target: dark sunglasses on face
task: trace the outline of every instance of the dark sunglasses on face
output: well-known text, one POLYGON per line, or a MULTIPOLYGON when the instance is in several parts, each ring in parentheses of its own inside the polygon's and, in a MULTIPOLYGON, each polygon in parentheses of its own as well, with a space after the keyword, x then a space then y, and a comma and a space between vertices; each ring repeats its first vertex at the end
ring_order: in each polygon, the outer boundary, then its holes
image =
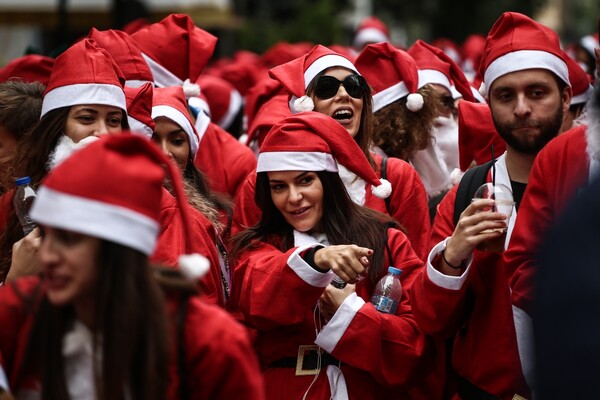
POLYGON ((322 75, 324 76, 319 77, 315 86, 315 95, 320 99, 325 100, 333 97, 337 94, 340 85, 343 85, 347 93, 354 98, 362 98, 367 89, 367 85, 365 79, 359 75, 355 74, 347 76, 342 82, 333 76, 322 75))

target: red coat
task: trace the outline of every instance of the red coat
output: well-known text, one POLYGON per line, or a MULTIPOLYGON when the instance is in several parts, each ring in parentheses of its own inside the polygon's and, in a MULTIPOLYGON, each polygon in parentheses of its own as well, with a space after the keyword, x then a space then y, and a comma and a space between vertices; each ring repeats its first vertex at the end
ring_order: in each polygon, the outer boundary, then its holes
POLYGON ((210 187, 213 191, 228 194, 233 198, 236 194, 243 183, 247 175, 255 169, 257 161, 255 156, 251 149, 242 144, 235 138, 216 124, 210 122, 203 132, 198 128, 198 132, 201 138, 198 151, 195 158, 194 163, 198 169, 206 175, 210 187))
MULTIPOLYGON (((416 170, 406 162, 397 158, 389 157, 387 165, 387 180, 392 184, 392 193, 390 197, 390 212, 387 211, 385 201, 373 195, 369 184, 367 185, 364 206, 391 216, 402 225, 414 251, 420 259, 425 259, 428 252, 428 242, 431 230, 428 207, 428 198, 423 184, 416 170)), ((234 216, 232 225, 232 234, 241 231, 245 227, 252 226, 260 220, 260 211, 254 200, 256 173, 249 175, 235 200, 234 216)), ((381 159, 379 155, 373 154, 376 164, 381 167, 381 159)), ((377 172, 378 177, 381 178, 381 172, 377 172)))
MULTIPOLYGON (((185 350, 187 386, 191 399, 228 399, 264 399, 264 390, 257 361, 244 328, 223 310, 218 307, 204 303, 197 298, 191 298, 188 304, 185 322, 185 350)), ((22 363, 34 314, 27 312, 24 297, 32 296, 35 289, 39 287, 39 277, 28 277, 0 288, 0 327, 0 352, 4 358, 4 368, 8 375, 12 392, 18 394, 21 389, 36 390, 38 386, 36 377, 30 374, 23 377, 17 377, 17 372, 22 363), (16 287, 21 293, 17 294, 16 287)), ((167 399, 178 399, 179 381, 177 362, 177 354, 171 354, 168 368, 170 379, 167 399)), ((176 302, 172 301, 167 304, 170 315, 176 315, 178 307, 176 302)), ((171 326, 171 331, 175 332, 177 326, 171 326)))
POLYGON ((531 171, 527 188, 520 207, 519 215, 511 243, 505 254, 508 275, 512 290, 513 304, 528 313, 531 312, 533 280, 536 266, 535 255, 540 246, 544 233, 562 211, 570 199, 576 194, 577 190, 588 182, 590 166, 585 133, 587 127, 579 126, 568 131, 554 139, 544 147, 537 156, 531 171))
MULTIPOLYGON (((402 270, 403 298, 395 315, 378 313, 370 302, 372 288, 367 278, 356 284, 356 294, 349 296, 333 317, 321 330, 317 337, 313 311, 324 289, 333 278, 333 272, 319 273, 302 260, 300 254, 315 244, 304 245, 283 252, 273 245, 263 242, 242 254, 234 268, 234 295, 232 299, 244 316, 246 323, 258 331, 256 346, 265 371, 265 381, 268 399, 300 399, 310 386, 313 376, 296 376, 293 368, 269 367, 272 363, 283 358, 296 357, 300 346, 317 344, 343 363, 341 367, 350 399, 407 399, 409 388, 422 382, 433 367, 432 344, 419 330, 412 316, 408 295, 414 278, 422 264, 411 248, 405 235, 398 230, 390 229, 388 243, 393 255, 387 257, 385 265, 394 265, 402 270)), ((329 399, 331 394, 326 371, 333 367, 323 368, 308 397, 312 399, 329 399)), ((429 395, 423 394, 424 398, 436 398, 439 393, 430 388, 429 395)))
POLYGON ((220 262, 215 240, 216 232, 210 221, 202 213, 188 205, 189 214, 192 218, 191 224, 194 236, 191 242, 193 248, 186 248, 186 244, 181 216, 177 202, 167 191, 163 189, 162 206, 160 216, 161 231, 154 252, 151 257, 152 262, 167 266, 177 267, 179 256, 183 254, 197 253, 206 257, 212 263, 208 273, 201 281, 201 292, 207 301, 224 307, 226 302, 221 277, 220 262))
MULTIPOLYGON (((439 205, 432 232, 431 245, 432 250, 428 258, 427 268, 422 270, 414 285, 411 300, 415 318, 425 333, 441 339, 454 337, 452 365, 457 373, 472 383, 492 394, 505 399, 512 399, 516 393, 527 398, 531 398, 521 367, 513 318, 509 286, 505 276, 500 253, 482 252, 475 250, 472 261, 467 271, 459 278, 449 279, 432 268, 440 261, 438 256, 443 248, 442 241, 451 236, 455 228, 454 219, 454 207, 458 185, 455 186, 444 198, 439 205)), ((497 167, 497 182, 505 184, 508 177, 503 159, 497 167)))
POLYGON ((8 218, 12 209, 13 205, 12 206, 12 201, 14 194, 15 190, 10 190, 0 196, 0 232, 4 231, 7 227, 8 222, 8 218))

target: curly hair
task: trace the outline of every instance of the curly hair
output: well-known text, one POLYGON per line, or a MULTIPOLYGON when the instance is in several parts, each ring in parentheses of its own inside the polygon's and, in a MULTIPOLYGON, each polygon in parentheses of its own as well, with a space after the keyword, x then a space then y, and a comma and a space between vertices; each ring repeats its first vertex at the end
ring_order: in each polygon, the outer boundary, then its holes
POLYGON ((399 99, 374 113, 373 124, 373 144, 379 147, 389 156, 407 160, 417 151, 426 148, 432 138, 432 130, 436 116, 440 113, 441 97, 430 85, 426 85, 418 91, 423 96, 424 102, 422 109, 416 112, 412 112, 406 107, 407 97, 399 99))

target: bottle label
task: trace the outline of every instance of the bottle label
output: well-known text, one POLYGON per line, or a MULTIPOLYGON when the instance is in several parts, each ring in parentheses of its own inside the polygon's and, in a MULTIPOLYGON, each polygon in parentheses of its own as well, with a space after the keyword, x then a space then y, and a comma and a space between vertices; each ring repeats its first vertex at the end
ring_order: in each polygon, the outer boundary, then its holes
POLYGON ((378 311, 384 313, 395 314, 398 306, 398 301, 393 300, 389 297, 378 295, 374 295, 372 298, 372 302, 378 311))

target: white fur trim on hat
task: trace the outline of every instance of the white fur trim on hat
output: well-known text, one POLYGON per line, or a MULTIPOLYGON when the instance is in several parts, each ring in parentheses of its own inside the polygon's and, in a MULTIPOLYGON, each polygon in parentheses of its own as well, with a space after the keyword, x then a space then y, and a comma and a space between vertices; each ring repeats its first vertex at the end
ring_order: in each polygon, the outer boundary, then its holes
POLYGON ((418 71, 418 75, 419 79, 418 87, 419 89, 428 84, 438 84, 443 86, 450 91, 452 91, 452 86, 450 81, 446 75, 440 71, 432 69, 423 69, 418 71))
POLYGON ((152 73, 155 85, 158 87, 183 86, 183 81, 164 67, 155 61, 150 57, 142 52, 142 55, 150 68, 152 73))
POLYGON ((195 96, 196 97, 200 95, 200 90, 201 92, 200 86, 196 83, 191 83, 189 79, 186 79, 183 83, 182 88, 186 99, 188 99, 195 96))
POLYGON ((384 33, 380 30, 375 28, 366 28, 358 31, 353 41, 353 45, 358 48, 362 48, 366 44, 372 43, 389 42, 390 38, 384 33))
POLYGON ((391 184, 388 180, 384 179, 380 179, 381 184, 377 186, 372 186, 372 194, 379 198, 384 199, 390 196, 392 192, 392 188, 391 184))
POLYGON ((494 81, 498 78, 509 73, 529 69, 545 69, 554 73, 566 83, 570 85, 567 65, 563 60, 555 55, 545 51, 537 50, 521 50, 508 53, 494 60, 487 68, 484 73, 485 91, 485 96, 489 96, 489 91, 494 81))
POLYGON ((579 94, 572 97, 570 105, 580 104, 583 103, 587 103, 589 99, 591 99, 594 89, 592 85, 588 85, 588 86, 587 90, 582 93, 579 94))
POLYGON ((313 111, 315 106, 313 101, 311 97, 304 95, 299 98, 292 96, 289 103, 290 110, 294 114, 307 111, 313 111))
POLYGON ((43 99, 41 117, 50 111, 56 109, 69 106, 85 104, 96 104, 114 106, 126 111, 126 100, 124 92, 120 86, 109 84, 82 83, 57 87, 46 94, 43 99))
POLYGON ((152 138, 153 132, 152 128, 133 117, 129 115, 127 117, 130 129, 131 132, 135 134, 139 134, 150 139, 152 138))
POLYGON ((152 119, 156 119, 158 117, 167 117, 179 124, 186 133, 190 142, 191 153, 195 156, 198 150, 199 146, 199 140, 195 133, 193 128, 188 118, 175 108, 170 106, 164 105, 160 105, 152 107, 152 119))
POLYGON ((210 108, 208 104, 204 99, 200 97, 195 97, 193 96, 188 99, 188 105, 192 108, 193 108, 195 112, 203 112, 210 117, 211 115, 210 108))
POLYGON ((485 101, 484 94, 483 94, 475 88, 472 86, 470 86, 470 88, 471 92, 475 99, 481 103, 485 103, 485 101))
POLYGON ((395 101, 409 94, 409 92, 404 82, 400 82, 379 92, 373 95, 373 112, 376 112, 395 101))
POLYGON ((126 80, 125 82, 125 86, 132 88, 138 88, 142 86, 147 83, 153 83, 152 81, 138 80, 126 80))
POLYGON ((224 129, 230 126, 242 107, 243 101, 241 94, 236 90, 232 89, 230 93, 229 106, 227 111, 218 122, 218 125, 224 129))
POLYGON ((133 248, 147 255, 152 254, 160 228, 159 224, 151 218, 128 208, 108 203, 72 195, 41 186, 31 211, 31 219, 43 225, 72 231, 100 238, 133 248))
POLYGON ((423 96, 419 93, 412 93, 407 96, 407 100, 406 105, 409 110, 413 112, 416 112, 422 109, 424 102, 423 96))
POLYGON ((183 276, 187 279, 191 281, 195 281, 203 277, 208 271, 210 267, 210 261, 205 257, 199 254, 195 253, 193 254, 189 254, 181 255, 178 260, 178 265, 183 276))
POLYGON ((595 57, 595 48, 599 47, 599 42, 595 39, 593 35, 587 35, 583 37, 582 37, 579 42, 582 47, 593 56, 595 57))
POLYGON ((310 65, 304 73, 304 84, 305 90, 312 80, 321 72, 329 68, 334 67, 343 67, 348 69, 358 74, 359 73, 355 66, 347 59, 345 57, 333 54, 329 54, 319 58, 314 62, 310 65))
POLYGON ((338 172, 337 164, 331 153, 315 152, 287 151, 289 152, 263 152, 258 155, 256 172, 283 171, 325 171, 338 172))

